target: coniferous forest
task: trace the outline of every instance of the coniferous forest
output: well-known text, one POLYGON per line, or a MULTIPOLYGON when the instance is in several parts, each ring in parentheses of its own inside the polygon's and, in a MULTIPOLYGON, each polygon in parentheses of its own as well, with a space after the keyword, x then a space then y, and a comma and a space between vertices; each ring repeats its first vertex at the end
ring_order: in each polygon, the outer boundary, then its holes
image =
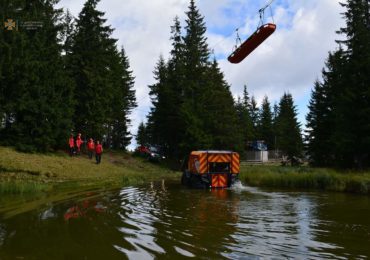
POLYGON ((56 1, 23 0, 15 1, 1 0, 0 10, 2 18, 9 17, 17 17, 17 28, 0 30, 0 122, 1 144, 15 146, 22 151, 49 151, 53 149, 65 148, 68 137, 71 133, 81 133, 85 136, 100 140, 104 138, 106 145, 115 148, 124 148, 129 144, 131 136, 128 130, 130 112, 136 105, 134 80, 124 48, 116 45, 117 40, 111 37, 113 29, 105 24, 104 13, 96 10, 97 0, 87 0, 77 19, 73 18, 70 13, 55 8, 56 1), (41 25, 35 28, 26 28, 22 26, 23 21, 38 21, 41 25))
MULTIPOLYGON (((304 136, 292 95, 288 92, 283 95, 278 103, 271 104, 267 95, 258 107, 255 96, 250 96, 246 85, 241 96, 235 100, 216 59, 212 55, 207 41, 205 21, 194 0, 190 0, 183 25, 176 16, 171 27, 170 41, 172 45, 168 60, 160 56, 154 68, 155 83, 149 86, 152 105, 146 121, 140 124, 136 138, 138 144, 159 145, 166 157, 177 160, 182 158, 192 150, 207 149, 235 150, 243 154, 248 148, 248 143, 255 140, 264 140, 270 150, 279 150, 288 156, 307 157, 313 166, 325 166, 345 168, 364 168, 369 166, 370 128, 370 19, 368 0, 349 0, 343 4, 346 10, 343 16, 347 25, 338 32, 344 40, 338 41, 338 48, 329 53, 321 79, 314 82, 304 136)), ((131 113, 136 106, 134 79, 124 46, 117 46, 117 40, 111 36, 114 29, 107 25, 104 13, 96 9, 99 0, 87 0, 78 17, 55 7, 57 0, 0 0, 0 14, 2 18, 15 17, 20 21, 35 20, 42 22, 42 26, 28 30, 21 27, 11 30, 0 29, 0 141, 2 145, 14 146, 23 151, 48 151, 65 148, 69 134, 81 132, 85 136, 104 140, 105 146, 115 149, 126 149, 134 134, 129 132, 131 113)))
POLYGON ((292 97, 288 92, 281 99, 276 113, 272 114, 271 105, 266 95, 260 108, 257 107, 257 103, 254 97, 250 98, 246 86, 244 86, 243 96, 234 101, 229 85, 226 81, 216 59, 212 58, 205 34, 206 30, 204 19, 193 1, 190 1, 183 29, 178 18, 174 19, 171 29, 171 38, 172 48, 169 59, 166 61, 160 56, 154 72, 156 83, 150 86, 150 94, 152 102, 152 108, 148 116, 148 123, 140 125, 137 143, 143 143, 145 139, 150 143, 160 145, 169 158, 182 158, 192 150, 201 149, 209 149, 234 150, 243 154, 248 148, 248 143, 257 140, 264 140, 270 149, 274 149, 278 145, 280 150, 284 150, 288 156, 301 155, 303 147, 301 132, 301 127, 297 120, 297 112, 292 97), (147 137, 142 137, 145 132, 147 137), (287 135, 287 131, 292 134, 287 135))
POLYGON ((311 157, 312 164, 316 166, 331 166, 343 168, 362 168, 369 167, 370 161, 370 47, 370 4, 368 0, 350 0, 342 5, 347 10, 342 14, 347 26, 337 32, 346 39, 337 41, 338 46, 337 50, 330 52, 326 62, 325 67, 322 71, 322 80, 315 82, 309 105, 309 112, 306 118, 307 122, 307 133, 308 153, 311 157))

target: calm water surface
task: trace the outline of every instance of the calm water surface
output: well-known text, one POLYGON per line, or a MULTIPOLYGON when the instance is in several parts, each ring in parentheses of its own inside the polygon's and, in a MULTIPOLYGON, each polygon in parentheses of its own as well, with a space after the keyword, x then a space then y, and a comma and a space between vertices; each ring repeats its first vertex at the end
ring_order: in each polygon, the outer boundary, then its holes
POLYGON ((176 183, 159 182, 140 187, 130 187, 109 191, 86 191, 73 194, 62 194, 58 196, 29 199, 18 197, 0 198, 0 259, 161 259, 198 258, 213 259, 271 259, 367 259, 370 255, 370 198, 366 196, 333 193, 265 191, 240 185, 235 188, 227 190, 193 190, 185 188, 176 183))

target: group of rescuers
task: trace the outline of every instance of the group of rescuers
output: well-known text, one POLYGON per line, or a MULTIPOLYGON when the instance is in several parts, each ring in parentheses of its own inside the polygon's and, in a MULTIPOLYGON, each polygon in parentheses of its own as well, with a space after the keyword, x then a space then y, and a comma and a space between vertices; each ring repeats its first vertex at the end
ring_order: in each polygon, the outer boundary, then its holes
MULTIPOLYGON (((94 153, 95 153, 96 163, 100 165, 103 149, 102 144, 98 141, 97 140, 95 145, 94 140, 91 137, 87 143, 87 150, 89 158, 92 159, 94 153)), ((79 155, 81 151, 81 146, 84 142, 81 137, 81 133, 78 133, 78 134, 75 140, 73 134, 70 135, 69 142, 69 152, 70 156, 73 156, 74 154, 79 155)))

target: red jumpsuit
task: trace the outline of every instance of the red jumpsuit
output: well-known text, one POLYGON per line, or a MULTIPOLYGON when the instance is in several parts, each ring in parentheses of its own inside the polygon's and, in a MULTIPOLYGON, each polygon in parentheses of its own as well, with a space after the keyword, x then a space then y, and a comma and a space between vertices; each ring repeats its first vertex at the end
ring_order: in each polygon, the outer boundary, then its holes
POLYGON ((95 149, 95 145, 92 139, 91 138, 87 144, 89 158, 91 159, 94 151, 95 149))
POLYGON ((99 144, 96 144, 95 149, 96 162, 98 165, 101 161, 101 157, 103 150, 102 146, 99 142, 99 144))
POLYGON ((72 135, 69 139, 69 150, 70 156, 72 156, 74 152, 74 139, 72 135))
POLYGON ((83 140, 82 140, 80 135, 78 135, 76 139, 77 152, 80 153, 80 149, 81 145, 83 142, 83 140))

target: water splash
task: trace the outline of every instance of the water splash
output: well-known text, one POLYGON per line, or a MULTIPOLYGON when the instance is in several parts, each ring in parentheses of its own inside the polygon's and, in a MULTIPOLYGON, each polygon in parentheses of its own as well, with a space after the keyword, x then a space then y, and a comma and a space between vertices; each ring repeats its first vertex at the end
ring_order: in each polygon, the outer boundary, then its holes
POLYGON ((250 188, 252 188, 244 185, 243 185, 241 181, 239 180, 235 182, 230 188, 231 190, 240 191, 249 191, 250 188))
POLYGON ((255 195, 260 195, 268 197, 275 196, 279 196, 279 193, 277 193, 265 192, 255 187, 253 187, 245 185, 239 180, 232 185, 230 189, 237 192, 246 192, 251 193, 255 195))

